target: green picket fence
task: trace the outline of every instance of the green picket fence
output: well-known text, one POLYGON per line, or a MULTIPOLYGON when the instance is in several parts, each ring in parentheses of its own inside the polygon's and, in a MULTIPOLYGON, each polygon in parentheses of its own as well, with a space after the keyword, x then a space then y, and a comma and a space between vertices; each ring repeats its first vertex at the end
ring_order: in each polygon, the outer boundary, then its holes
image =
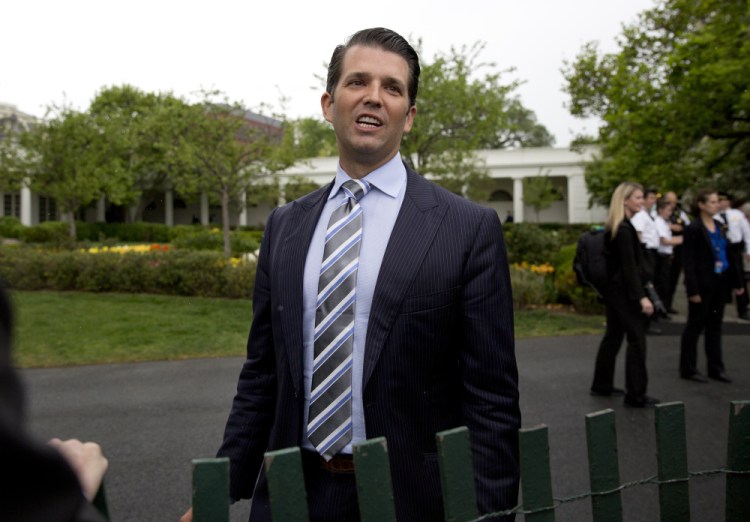
MULTIPOLYGON (((665 522, 690 521, 689 481, 692 476, 719 473, 726 474, 725 522, 750 522, 750 401, 732 401, 730 407, 727 465, 725 469, 697 472, 688 472, 684 405, 679 401, 656 406, 655 422, 658 475, 628 484, 620 484, 614 412, 610 409, 586 415, 586 427, 591 491, 566 500, 591 499, 593 522, 618 522, 622 520, 621 491, 627 487, 657 483, 659 488, 660 521, 665 522)), ((458 428, 436 434, 446 521, 457 522, 477 521, 503 514, 523 514, 527 522, 554 522, 556 508, 563 502, 553 497, 547 426, 519 430, 523 504, 505 512, 479 515, 476 506, 468 429, 458 428)), ((362 522, 387 522, 396 520, 386 442, 382 437, 356 445, 354 449, 355 472, 362 522)), ((273 519, 277 522, 309 520, 302 470, 301 455, 298 447, 265 453, 265 466, 268 481, 273 519)), ((229 465, 227 459, 193 460, 193 494, 194 522, 229 522, 229 465)))

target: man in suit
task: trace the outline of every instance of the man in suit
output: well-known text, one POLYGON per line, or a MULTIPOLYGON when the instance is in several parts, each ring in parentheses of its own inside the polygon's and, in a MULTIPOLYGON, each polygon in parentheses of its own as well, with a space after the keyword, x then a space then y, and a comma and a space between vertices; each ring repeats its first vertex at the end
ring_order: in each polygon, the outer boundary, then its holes
POLYGON ((274 210, 268 219, 260 253, 254 295, 254 314, 244 363, 219 455, 231 458, 231 498, 252 498, 251 521, 270 521, 267 484, 261 469, 263 452, 301 445, 311 520, 348 521, 359 520, 351 445, 382 435, 387 439, 397 517, 404 521, 444 519, 434 434, 462 424, 470 428, 478 508, 483 514, 513 508, 517 499, 519 475, 517 431, 520 426, 510 281, 501 224, 496 213, 443 190, 406 167, 398 153, 402 135, 411 129, 416 113, 419 66, 417 53, 400 35, 384 28, 361 30, 333 52, 321 105, 325 117, 334 127, 339 153, 338 171, 334 182, 296 201, 274 210), (329 244, 338 233, 337 214, 344 207, 351 209, 353 237, 359 244, 359 261, 353 261, 355 283, 350 290, 331 290, 328 276, 329 244), (346 325, 332 334, 328 329, 329 314, 344 307, 351 315, 346 325), (340 371, 320 378, 319 371, 338 355, 339 345, 351 345, 334 365, 340 371), (334 394, 338 402, 319 407, 326 381, 334 388, 344 381, 334 394), (328 296, 338 294, 338 301, 326 309, 328 296))

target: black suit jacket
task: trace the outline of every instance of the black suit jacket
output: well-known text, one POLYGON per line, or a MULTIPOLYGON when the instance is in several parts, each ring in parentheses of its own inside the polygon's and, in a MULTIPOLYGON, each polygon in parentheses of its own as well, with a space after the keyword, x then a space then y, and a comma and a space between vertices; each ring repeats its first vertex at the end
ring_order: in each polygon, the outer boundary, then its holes
MULTIPOLYGON (((519 474, 517 431, 520 424, 514 344, 512 299, 505 247, 500 222, 494 210, 483 208, 454 195, 407 169, 406 193, 383 259, 373 298, 366 339, 362 387, 367 438, 387 437, 398 520, 442 520, 443 514, 434 433, 464 424, 470 429, 479 509, 486 512, 514 507, 517 497, 519 474)), ((302 301, 304 264, 311 238, 332 184, 271 212, 260 251, 254 294, 254 314, 244 363, 219 455, 231 459, 231 495, 236 498, 254 497, 251 520, 264 520, 267 516, 267 489, 263 475, 255 487, 264 451, 300 445, 303 432, 302 301)))
MULTIPOLYGON (((700 218, 696 218, 685 229, 684 235, 683 254, 684 282, 688 296, 698 295, 705 296, 715 290, 716 282, 714 271, 714 259, 712 243, 708 232, 700 218)), ((733 261, 728 239, 726 256, 730 264, 727 271, 726 299, 731 299, 731 288, 743 288, 741 267, 733 261)), ((720 221, 714 220, 715 225, 726 241, 726 235, 720 221)))

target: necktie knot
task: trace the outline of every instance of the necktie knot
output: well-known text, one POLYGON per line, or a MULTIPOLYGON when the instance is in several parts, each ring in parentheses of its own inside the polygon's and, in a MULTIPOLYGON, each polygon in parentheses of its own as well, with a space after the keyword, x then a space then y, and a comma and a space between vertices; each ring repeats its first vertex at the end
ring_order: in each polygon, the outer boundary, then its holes
POLYGON ((350 198, 359 201, 369 192, 372 187, 370 183, 364 180, 357 180, 351 179, 346 181, 342 184, 342 188, 349 199, 350 198))

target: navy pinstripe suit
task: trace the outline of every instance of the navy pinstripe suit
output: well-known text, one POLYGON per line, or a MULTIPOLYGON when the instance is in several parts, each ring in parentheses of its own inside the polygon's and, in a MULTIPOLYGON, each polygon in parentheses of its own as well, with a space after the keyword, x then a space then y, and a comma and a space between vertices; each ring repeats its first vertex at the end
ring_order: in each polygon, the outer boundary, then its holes
MULTIPOLYGON (((377 281, 367 331, 362 392, 367 438, 387 437, 397 515, 401 521, 444 519, 434 433, 463 424, 470 428, 479 508, 482 513, 513 507, 517 498, 519 474, 517 431, 520 426, 511 292, 505 247, 500 222, 494 210, 483 208, 445 191, 407 168, 406 194, 385 253, 377 281)), ((262 243, 254 295, 254 315, 247 352, 219 455, 231 458, 231 495, 236 498, 253 497, 251 520, 269 520, 265 477, 256 483, 264 451, 299 446, 303 431, 302 316, 303 269, 311 237, 332 185, 328 185, 271 213, 262 243)))

